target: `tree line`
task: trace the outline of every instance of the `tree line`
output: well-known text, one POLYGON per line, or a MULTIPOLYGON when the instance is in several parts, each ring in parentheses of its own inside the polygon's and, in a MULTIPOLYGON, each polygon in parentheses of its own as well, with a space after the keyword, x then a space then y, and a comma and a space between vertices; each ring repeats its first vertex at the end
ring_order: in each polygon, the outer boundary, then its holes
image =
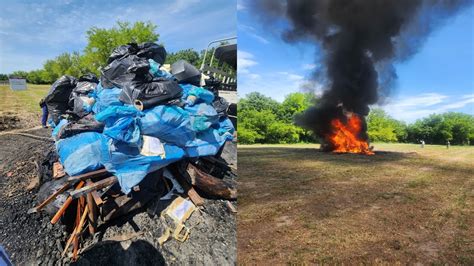
MULTIPOLYGON (((114 27, 108 29, 93 27, 86 31, 87 41, 87 45, 82 52, 63 53, 52 59, 46 61, 41 69, 29 71, 15 71, 9 74, 0 74, 0 80, 8 80, 8 76, 26 78, 28 83, 37 84, 50 84, 63 75, 71 75, 77 77, 87 73, 93 73, 100 76, 100 68, 107 65, 107 59, 114 48, 118 46, 133 42, 139 43, 144 42, 159 42, 159 34, 155 32, 158 26, 150 22, 143 22, 139 21, 132 24, 128 22, 122 22, 118 21, 114 27)), ((180 59, 186 60, 195 66, 199 67, 203 60, 204 50, 199 52, 192 49, 186 49, 172 53, 168 53, 165 64, 171 64, 180 59)))
MULTIPOLYGON (((317 138, 309 131, 295 125, 293 118, 313 104, 317 104, 318 99, 312 93, 292 93, 286 96, 282 103, 257 92, 253 92, 240 99, 238 104, 239 134, 239 143, 247 144, 262 143, 276 143, 281 144, 305 142, 318 142, 317 138)), ((474 116, 468 114, 452 112, 440 114, 433 114, 410 124, 392 118, 383 110, 379 108, 373 108, 366 119, 369 138, 371 142, 392 142, 419 143, 423 140, 428 144, 446 144, 448 140, 452 145, 471 145, 474 141, 474 116)))

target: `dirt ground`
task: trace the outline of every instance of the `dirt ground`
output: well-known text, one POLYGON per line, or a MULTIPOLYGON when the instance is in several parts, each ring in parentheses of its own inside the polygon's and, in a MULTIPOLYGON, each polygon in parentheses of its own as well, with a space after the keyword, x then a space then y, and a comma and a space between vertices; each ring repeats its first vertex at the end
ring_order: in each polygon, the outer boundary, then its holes
MULTIPOLYGON (((236 219, 226 206, 226 202, 219 200, 206 200, 205 207, 194 213, 186 224, 191 230, 189 239, 183 243, 171 239, 162 246, 157 243, 164 230, 159 218, 159 210, 168 204, 156 198, 143 209, 122 218, 112 225, 104 227, 95 235, 87 238, 76 265, 160 265, 203 264, 230 265, 236 262, 236 219)), ((17 135, 9 135, 2 131, 0 138, 0 243, 5 249, 15 265, 59 265, 72 263, 69 258, 61 259, 60 255, 68 237, 60 224, 50 225, 50 217, 43 212, 31 214, 27 214, 27 210, 37 204, 38 187, 49 179, 37 175, 37 169, 42 167, 41 163, 47 159, 53 144, 43 141, 17 135)), ((50 135, 50 128, 27 131, 31 134, 45 137, 50 135)))
POLYGON ((281 264, 318 263, 371 264, 390 263, 455 264, 474 265, 474 147, 452 147, 448 150, 443 146, 427 146, 422 150, 419 145, 387 144, 376 144, 376 156, 325 153, 317 151, 318 145, 239 146, 239 177, 238 264, 281 264))

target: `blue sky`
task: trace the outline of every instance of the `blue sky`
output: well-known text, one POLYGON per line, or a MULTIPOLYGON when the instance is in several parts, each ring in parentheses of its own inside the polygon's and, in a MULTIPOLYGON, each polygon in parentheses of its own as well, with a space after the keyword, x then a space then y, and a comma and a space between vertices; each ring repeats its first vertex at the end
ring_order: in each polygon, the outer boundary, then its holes
POLYGON ((208 43, 213 40, 236 35, 236 1, 230 0, 179 0, 169 1, 147 0, 136 1, 128 0, 91 1, 55 0, 33 1, 21 0, 0 0, 2 11, 0 17, 0 73, 10 73, 15 70, 31 70, 41 68, 44 62, 64 52, 82 51, 86 45, 86 30, 93 26, 104 28, 111 28, 117 20, 134 22, 139 21, 150 21, 158 25, 157 31, 160 35, 159 43, 165 43, 165 48, 170 52, 182 49, 193 48, 199 50, 205 49, 208 43))
MULTIPOLYGON (((472 5, 436 29, 428 38, 419 52, 406 62, 396 65, 398 76, 398 87, 381 106, 394 118, 410 122, 433 113, 440 113, 448 111, 454 111, 474 114, 474 9, 472 5)), ((261 25, 255 14, 249 11, 250 5, 245 1, 238 0, 237 7, 239 48, 239 59, 238 63, 239 83, 238 92, 241 97, 253 91, 258 91, 281 102, 287 94, 299 91, 308 83, 310 74, 318 65, 314 57, 318 55, 317 49, 312 45, 307 43, 289 44, 281 40, 280 33, 285 23, 271 27, 261 25)), ((322 86, 316 86, 316 92, 320 93, 322 86)))

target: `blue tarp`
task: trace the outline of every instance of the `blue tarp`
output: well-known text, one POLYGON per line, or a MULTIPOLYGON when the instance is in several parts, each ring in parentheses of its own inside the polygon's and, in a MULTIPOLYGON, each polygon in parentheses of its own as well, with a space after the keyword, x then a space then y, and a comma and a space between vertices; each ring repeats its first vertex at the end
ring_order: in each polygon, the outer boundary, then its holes
POLYGON ((117 88, 113 88, 105 89, 101 86, 101 83, 99 83, 94 91, 88 95, 95 98, 95 102, 93 106, 92 107, 92 112, 96 113, 96 114, 101 112, 103 111, 110 106, 121 106, 124 104, 119 100, 120 92, 121 94, 121 89, 117 88))
POLYGON ((188 141, 194 139, 196 134, 192 127, 189 113, 177 106, 171 105, 172 106, 160 105, 151 109, 144 111, 144 116, 140 118, 141 132, 142 134, 159 138, 161 141, 179 146, 184 147, 188 141))
POLYGON ((147 174, 155 171, 181 159, 185 157, 185 152, 180 148, 174 145, 164 144, 165 153, 164 157, 158 156, 145 156, 140 154, 140 148, 130 146, 123 143, 118 142, 109 145, 111 159, 104 164, 107 170, 117 176, 121 188, 124 193, 129 193, 132 188, 139 183, 147 174))
POLYGON ((68 138, 58 140, 56 143, 56 148, 61 162, 67 174, 71 176, 80 174, 99 169, 103 166, 103 163, 109 160, 108 151, 108 139, 102 134, 94 132, 87 132, 85 133, 81 133, 68 138))
POLYGON ((183 90, 183 92, 182 99, 187 102, 187 104, 191 106, 195 104, 196 103, 206 103, 210 104, 213 102, 214 98, 214 94, 208 90, 204 89, 205 88, 195 86, 190 84, 180 84, 180 85, 183 90), (187 99, 190 95, 196 97, 196 100, 187 99))

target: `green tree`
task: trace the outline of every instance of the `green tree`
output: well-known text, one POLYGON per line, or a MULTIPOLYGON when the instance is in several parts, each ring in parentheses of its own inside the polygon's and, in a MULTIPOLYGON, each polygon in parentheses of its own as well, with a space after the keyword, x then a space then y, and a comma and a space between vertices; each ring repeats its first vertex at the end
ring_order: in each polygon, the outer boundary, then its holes
POLYGON ((28 72, 24 71, 15 71, 11 73, 10 76, 10 77, 23 78, 27 78, 28 72))
POLYGON ((374 108, 376 109, 372 109, 367 118, 367 132, 371 141, 380 142, 393 142, 398 141, 396 131, 396 124, 392 118, 387 115, 385 111, 379 108, 374 108))
POLYGON ((292 93, 286 96, 280 107, 279 116, 282 120, 292 124, 295 115, 301 113, 315 103, 316 99, 315 95, 312 93, 305 93, 295 92, 297 93, 292 93))
POLYGON ((150 22, 143 22, 139 21, 134 23, 133 25, 128 22, 122 22, 118 21, 116 26, 110 29, 108 29, 93 27, 86 32, 88 41, 88 43, 84 51, 84 64, 88 66, 92 72, 99 74, 99 68, 105 66, 107 60, 113 49, 121 45, 124 45, 131 42, 135 42, 139 43, 144 42, 157 42, 160 36, 155 31, 157 26, 150 22))
POLYGON ((168 54, 165 63, 168 64, 172 64, 177 61, 180 60, 185 60, 187 61, 198 68, 200 67, 201 58, 199 53, 196 51, 192 49, 184 49, 186 50, 181 50, 177 52, 168 54))
POLYGON ((411 142, 418 142, 424 139, 426 143, 439 144, 444 144, 449 140, 452 144, 463 145, 474 142, 474 116, 462 113, 448 112, 450 113, 438 114, 433 114, 417 121, 411 125, 408 126, 408 134, 407 139, 411 142))
POLYGON ((279 112, 280 103, 276 101, 269 97, 263 95, 263 94, 256 92, 251 92, 239 101, 238 107, 239 113, 240 111, 249 110, 257 110, 255 111, 270 110, 274 116, 276 114, 279 112))
POLYGON ((44 70, 40 69, 41 70, 34 70, 29 72, 27 76, 27 81, 28 83, 37 84, 49 84, 43 80, 42 76, 44 76, 44 70))
POLYGON ((8 80, 8 75, 6 74, 0 74, 0 79, 1 81, 8 80))

